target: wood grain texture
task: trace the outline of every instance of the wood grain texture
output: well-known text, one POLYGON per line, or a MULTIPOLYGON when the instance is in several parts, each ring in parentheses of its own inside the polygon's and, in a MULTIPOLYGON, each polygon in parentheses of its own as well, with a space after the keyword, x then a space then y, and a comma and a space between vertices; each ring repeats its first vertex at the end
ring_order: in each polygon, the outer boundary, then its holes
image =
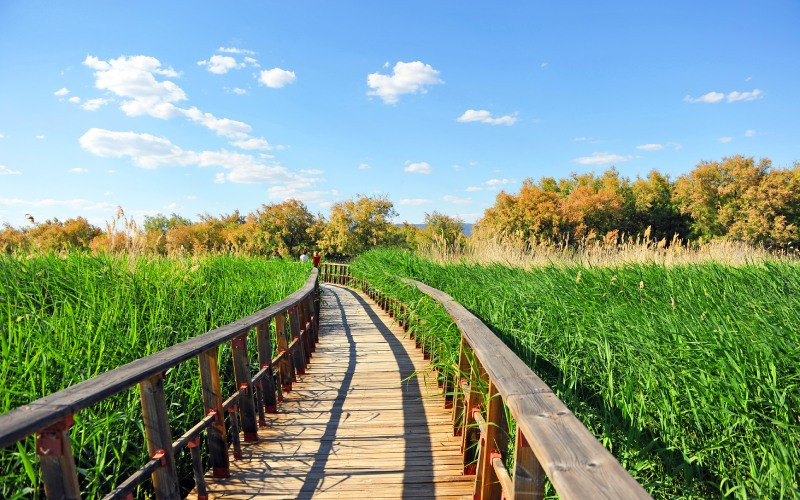
POLYGON ((450 412, 442 408, 442 398, 435 374, 403 330, 363 294, 334 285, 326 286, 321 305, 320 342, 305 375, 298 375, 296 383, 275 415, 268 415, 268 427, 259 433, 263 438, 259 444, 243 445, 243 458, 232 462, 230 479, 222 481, 208 479, 209 496, 216 498, 459 498, 472 498, 472 478, 461 475, 460 438, 453 437, 450 412))

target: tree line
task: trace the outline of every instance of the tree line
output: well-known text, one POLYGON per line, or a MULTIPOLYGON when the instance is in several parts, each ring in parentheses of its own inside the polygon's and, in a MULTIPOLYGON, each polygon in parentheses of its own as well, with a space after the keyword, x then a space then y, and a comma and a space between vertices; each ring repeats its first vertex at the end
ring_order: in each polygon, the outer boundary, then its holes
POLYGON ((796 162, 791 168, 773 168, 770 160, 765 158, 757 161, 752 157, 732 156, 719 161, 702 161, 692 170, 674 180, 654 169, 646 177, 633 180, 622 176, 612 167, 601 174, 576 174, 560 179, 545 177, 537 181, 526 179, 517 194, 501 192, 474 229, 476 236, 494 236, 510 241, 545 242, 578 242, 600 238, 613 239, 624 234, 634 236, 648 233, 651 238, 703 242, 718 238, 728 238, 771 247, 785 247, 800 244, 800 163, 796 162))
MULTIPOLYGON (((717 162, 701 162, 690 172, 674 180, 654 170, 646 177, 633 180, 620 175, 613 167, 600 174, 573 174, 566 178, 526 179, 517 194, 501 191, 474 228, 474 238, 498 238, 509 243, 577 243, 602 239, 613 242, 623 235, 642 235, 661 240, 706 241, 716 238, 729 238, 772 247, 785 247, 800 244, 800 163, 785 169, 773 168, 768 158, 757 161, 752 157, 732 156, 717 162)), ((178 214, 147 216, 141 228, 120 209, 104 230, 79 217, 62 221, 55 219, 38 222, 29 216, 30 225, 17 229, 6 224, 0 232, 0 250, 7 253, 38 251, 137 251, 163 255, 228 252, 289 257, 318 250, 329 256, 353 256, 375 246, 397 246, 410 249, 432 246, 456 251, 465 245, 461 219, 436 212, 425 215, 425 229, 405 223, 398 226, 391 221, 398 215, 387 195, 360 196, 333 204, 329 217, 312 213, 298 199, 265 205, 245 215, 237 211, 219 216, 203 214, 196 223, 178 214)))

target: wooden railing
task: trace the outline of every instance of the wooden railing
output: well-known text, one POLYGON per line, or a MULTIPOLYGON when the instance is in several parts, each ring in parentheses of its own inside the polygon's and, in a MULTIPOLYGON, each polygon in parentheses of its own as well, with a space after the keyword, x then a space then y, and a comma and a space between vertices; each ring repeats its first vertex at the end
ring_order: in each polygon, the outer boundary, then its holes
POLYGON ((180 499, 175 456, 186 447, 190 450, 198 498, 208 498, 199 446, 199 436, 205 431, 213 477, 229 477, 229 436, 232 441, 234 458, 241 458, 240 429, 246 442, 258 441, 258 425, 266 425, 265 413, 274 413, 284 391, 290 390, 296 374, 303 374, 318 341, 319 314, 318 271, 314 269, 302 288, 280 301, 251 315, 32 402, 0 416, 0 448, 4 448, 36 433, 36 448, 47 498, 80 498, 80 488, 68 432, 76 413, 124 390, 138 384, 148 451, 150 460, 109 494, 105 498, 131 498, 134 490, 150 477, 158 499, 180 499), (165 371, 193 358, 198 360, 205 417, 176 440, 172 440, 164 388, 165 371), (224 401, 219 376, 218 347, 227 342, 231 345, 236 390, 224 401), (247 346, 250 330, 255 330, 259 371, 252 377, 247 346), (271 325, 273 321, 278 355, 272 359, 271 325), (227 429, 224 418, 225 411, 229 416, 227 429))
MULTIPOLYGON (((650 498, 647 492, 616 460, 539 377, 481 321, 447 294, 417 281, 403 280, 442 304, 462 333, 458 365, 449 372, 440 373, 446 408, 452 408, 454 434, 463 436, 461 449, 465 474, 475 474, 475 498, 543 498, 546 477, 561 498, 570 499, 599 498, 650 498), (506 415, 506 408, 516 423, 513 464, 513 470, 508 472, 509 424, 506 415)), ((328 273, 323 272, 323 280, 329 277, 339 283, 359 288, 374 300, 408 332, 410 323, 420 320, 406 306, 362 279, 350 276, 347 266, 339 264, 328 273)), ((429 343, 417 333, 417 346, 423 349, 427 359, 438 354, 428 347, 429 343)))

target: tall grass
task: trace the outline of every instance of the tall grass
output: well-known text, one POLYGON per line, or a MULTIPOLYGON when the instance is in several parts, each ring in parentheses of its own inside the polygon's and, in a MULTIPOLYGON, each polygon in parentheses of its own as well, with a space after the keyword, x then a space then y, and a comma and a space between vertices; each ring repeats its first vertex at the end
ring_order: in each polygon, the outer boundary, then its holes
MULTIPOLYGON (((415 278, 448 293, 483 320, 544 379, 633 476, 656 497, 704 498, 722 496, 771 498, 800 497, 800 264, 766 260, 736 267, 713 263, 690 265, 630 264, 599 267, 552 265, 527 270, 494 264, 439 264, 397 251, 372 251, 358 258, 350 268, 355 275, 387 284, 400 276, 415 278)), ((407 287, 395 285, 411 302, 423 300, 407 287)), ((447 334, 440 344, 447 349, 457 349, 457 343, 447 334)))
MULTIPOLYGON (((74 254, 21 257, 0 256, 0 413, 6 411, 247 315, 287 296, 301 286, 308 275, 309 266, 281 261, 225 256, 176 259, 74 254)), ((143 464, 146 458, 138 390, 134 387, 77 414, 71 435, 83 492, 89 498, 108 491, 143 464)), ((203 417, 197 364, 189 361, 169 371, 165 382, 174 438, 203 417)), ((4 498, 26 497, 41 494, 32 437, 13 448, 0 450, 0 496, 4 498)), ((233 391, 229 348, 223 347, 220 353, 224 390, 233 391)), ((181 460, 182 476, 191 477, 190 461, 181 460)))

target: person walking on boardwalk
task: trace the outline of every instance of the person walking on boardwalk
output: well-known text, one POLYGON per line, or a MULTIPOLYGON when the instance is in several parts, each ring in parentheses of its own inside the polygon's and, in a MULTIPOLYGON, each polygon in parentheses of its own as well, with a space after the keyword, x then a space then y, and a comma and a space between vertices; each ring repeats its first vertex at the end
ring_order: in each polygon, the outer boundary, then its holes
POLYGON ((302 251, 299 259, 301 263, 305 263, 309 260, 309 256, 307 254, 305 249, 302 250, 302 251))
POLYGON ((313 267, 317 268, 319 265, 319 264, 321 257, 318 251, 315 251, 313 255, 313 259, 312 264, 313 262, 313 267))

